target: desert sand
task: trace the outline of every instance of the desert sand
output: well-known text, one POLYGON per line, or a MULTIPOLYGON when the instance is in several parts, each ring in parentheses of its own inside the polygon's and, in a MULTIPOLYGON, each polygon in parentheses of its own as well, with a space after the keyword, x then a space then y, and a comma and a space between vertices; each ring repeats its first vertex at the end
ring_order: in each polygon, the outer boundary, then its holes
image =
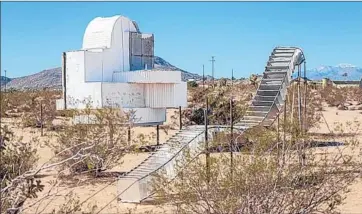
MULTIPOLYGON (((117 180, 114 178, 106 178, 98 180, 94 183, 94 179, 84 176, 81 176, 68 180, 56 188, 50 189, 51 185, 47 185, 43 192, 41 192, 38 198, 27 200, 24 206, 25 210, 24 213, 48 213, 62 205, 65 200, 64 195, 72 190, 78 197, 81 202, 86 201, 82 206, 85 212, 92 205, 97 205, 97 210, 106 206, 101 213, 129 213, 129 209, 133 211, 132 213, 140 213, 151 210, 155 213, 165 212, 172 213, 172 209, 168 207, 162 208, 152 205, 121 203, 117 201, 117 180), (48 195, 53 195, 44 200, 40 203, 35 203, 40 199, 48 195)), ((349 121, 357 121, 362 122, 362 111, 358 110, 354 111, 348 110, 338 110, 334 107, 325 107, 323 113, 326 123, 322 122, 319 128, 315 128, 312 132, 319 133, 327 133, 335 127, 335 122, 345 123, 349 121)), ((15 129, 15 131, 24 136, 24 141, 36 136, 40 137, 40 143, 38 146, 39 158, 38 166, 40 166, 48 161, 52 157, 53 153, 48 147, 44 145, 45 141, 50 140, 51 141, 55 139, 51 131, 46 131, 46 136, 41 137, 38 129, 30 128, 24 129, 15 129)), ((340 208, 341 213, 362 213, 362 179, 359 179, 356 183, 350 186, 350 191, 346 196, 345 203, 340 208)), ((136 166, 149 155, 146 153, 141 153, 137 154, 128 154, 123 158, 123 162, 108 172, 126 172, 136 166)), ((145 135, 149 135, 156 132, 156 127, 136 127, 132 129, 134 136, 141 133, 145 135)), ((56 179, 55 171, 49 170, 42 174, 45 174, 41 182, 45 183, 56 179)), ((177 131, 177 130, 169 130, 167 134, 160 129, 160 142, 163 143, 177 131)), ((171 116, 176 110, 168 110, 167 124, 171 123, 171 116)), ((9 126, 11 121, 8 120, 9 126)))

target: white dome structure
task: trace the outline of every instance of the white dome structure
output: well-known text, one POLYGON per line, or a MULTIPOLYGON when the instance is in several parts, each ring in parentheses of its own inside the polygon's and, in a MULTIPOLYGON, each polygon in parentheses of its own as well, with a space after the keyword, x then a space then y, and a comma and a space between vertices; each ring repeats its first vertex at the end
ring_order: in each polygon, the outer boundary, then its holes
POLYGON ((134 123, 145 124, 158 124, 164 122, 166 117, 166 107, 173 107, 186 106, 186 83, 181 81, 181 71, 165 71, 153 70, 154 62, 154 38, 153 34, 142 34, 139 29, 137 23, 126 17, 117 15, 112 17, 98 17, 94 19, 88 24, 83 37, 82 49, 77 51, 63 52, 63 99, 57 101, 57 109, 82 109, 86 107, 86 101, 93 108, 101 108, 107 106, 116 106, 126 111, 132 110, 136 112, 134 117, 139 119, 134 123))

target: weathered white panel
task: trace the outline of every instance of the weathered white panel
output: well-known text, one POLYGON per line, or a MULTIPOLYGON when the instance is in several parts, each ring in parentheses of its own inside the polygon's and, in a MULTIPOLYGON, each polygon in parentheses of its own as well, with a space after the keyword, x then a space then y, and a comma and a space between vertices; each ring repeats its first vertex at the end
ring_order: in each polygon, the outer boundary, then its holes
POLYGON ((65 108, 64 103, 64 99, 57 99, 56 102, 56 110, 64 110, 64 106, 65 108))
POLYGON ((109 48, 111 47, 112 37, 113 28, 116 22, 121 16, 112 16, 114 17, 109 17, 105 18, 101 17, 98 17, 92 20, 88 25, 85 32, 83 39, 83 45, 82 49, 103 48, 109 48))
POLYGON ((174 100, 175 107, 179 106, 183 107, 187 107, 187 82, 182 82, 179 84, 175 84, 174 95, 173 94, 174 100))
POLYGON ((166 120, 166 108, 123 108, 124 112, 134 112, 132 119, 133 117, 134 119, 134 123, 140 124, 145 123, 158 123, 165 122, 166 120))
POLYGON ((103 52, 92 52, 86 51, 85 54, 85 61, 84 59, 85 67, 85 81, 89 81, 91 82, 98 81, 102 81, 103 69, 103 52))
POLYGON ((142 34, 142 56, 148 56, 153 57, 154 55, 154 38, 153 34, 142 34))
POLYGON ((134 32, 135 33, 131 33, 131 44, 130 42, 131 55, 140 56, 142 55, 142 34, 141 34, 134 32))
POLYGON ((174 107, 174 84, 145 84, 145 103, 146 107, 158 108, 165 107, 174 107))
POLYGON ((102 86, 102 98, 104 106, 110 106, 122 108, 139 107, 145 107, 144 96, 144 85, 142 84, 115 83, 103 83, 102 86))
POLYGON ((113 82, 123 82, 142 83, 181 83, 181 72, 179 71, 169 71, 149 70, 143 70, 143 71, 121 72, 114 72, 113 75, 113 82))
POLYGON ((67 85, 66 83, 67 97, 67 108, 77 108, 81 109, 86 107, 88 103, 91 108, 97 108, 102 106, 101 99, 101 82, 95 83, 87 83, 84 81, 85 73, 84 61, 85 55, 85 51, 76 51, 74 52, 67 52, 66 57, 66 77, 67 85))

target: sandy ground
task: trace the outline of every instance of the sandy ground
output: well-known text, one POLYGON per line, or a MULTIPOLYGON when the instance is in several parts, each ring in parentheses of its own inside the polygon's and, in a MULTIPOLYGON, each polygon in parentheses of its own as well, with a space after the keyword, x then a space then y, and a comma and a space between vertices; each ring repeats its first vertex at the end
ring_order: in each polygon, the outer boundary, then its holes
MULTIPOLYGON (((131 209, 135 213, 140 213, 151 210, 155 213, 162 213, 160 212, 172 213, 171 208, 162 209, 152 205, 139 205, 123 203, 118 202, 116 198, 117 192, 117 181, 113 178, 107 178, 94 184, 91 180, 87 181, 82 176, 79 180, 75 179, 67 181, 68 185, 62 184, 57 188, 50 189, 50 185, 46 185, 45 189, 39 196, 39 198, 29 200, 24 204, 25 209, 24 213, 48 213, 54 209, 58 209, 65 201, 63 196, 68 192, 73 191, 78 196, 80 201, 84 201, 83 210, 89 210, 89 205, 97 205, 97 211, 104 206, 107 207, 100 213, 129 213, 127 209, 131 209), (55 196, 45 200, 41 203, 32 204, 48 194, 55 194, 55 196)), ((323 113, 325 119, 329 126, 322 122, 319 127, 312 131, 318 133, 327 133, 336 126, 333 123, 338 122, 344 123, 355 120, 362 122, 362 111, 343 111, 333 108, 325 107, 323 113)), ((345 204, 340 207, 340 211, 345 214, 354 213, 362 213, 362 179, 350 186, 350 191, 346 196, 345 204)), ((41 137, 38 129, 27 128, 15 131, 24 136, 24 142, 35 136, 40 137, 40 143, 38 149, 40 158, 38 164, 39 166, 47 162, 52 157, 53 153, 44 143, 46 140, 54 141, 55 137, 51 136, 51 132, 46 133, 47 136, 41 137)), ((109 171, 125 172, 136 166, 148 156, 147 152, 138 154, 127 154, 123 159, 123 163, 109 171)), ((150 135, 157 132, 155 127, 135 127, 132 134, 135 136, 139 134, 150 135)), ((169 130, 168 135, 160 129, 160 139, 161 143, 165 142, 171 136, 178 130, 169 130)), ((45 183, 55 179, 54 173, 50 171, 46 175, 41 181, 45 183)), ((169 113, 167 117, 168 122, 165 124, 170 124, 170 116, 176 110, 168 110, 169 113)))

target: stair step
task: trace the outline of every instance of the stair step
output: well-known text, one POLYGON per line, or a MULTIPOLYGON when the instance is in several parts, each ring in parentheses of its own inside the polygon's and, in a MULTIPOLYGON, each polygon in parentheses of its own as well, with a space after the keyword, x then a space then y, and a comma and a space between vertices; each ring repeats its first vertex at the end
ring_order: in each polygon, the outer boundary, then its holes
POLYGON ((288 58, 284 57, 270 57, 268 63, 278 62, 281 63, 290 63, 291 61, 291 57, 288 58))
POLYGON ((289 66, 287 65, 283 66, 266 66, 266 70, 268 71, 281 70, 288 70, 289 68, 289 66))
POLYGON ((256 111, 269 112, 270 108, 270 106, 251 106, 249 107, 250 111, 256 111))
POLYGON ((268 84, 262 83, 261 85, 260 83, 259 90, 279 90, 281 86, 281 84, 268 84))
POLYGON ((277 57, 293 57, 294 53, 293 51, 293 53, 285 52, 278 52, 276 53, 272 53, 272 56, 277 57))
POLYGON ((258 95, 254 96, 253 102, 254 100, 257 101, 257 100, 260 101, 258 100, 263 101, 274 101, 275 100, 275 96, 265 96, 258 95))
POLYGON ((257 93, 257 95, 266 96, 276 96, 278 94, 279 90, 258 90, 257 93))
POLYGON ((256 101, 252 101, 252 105, 255 106, 266 106, 270 107, 274 102, 275 101, 269 101, 255 100, 256 101))
POLYGON ((260 122, 261 121, 253 120, 246 120, 244 119, 240 121, 240 123, 249 124, 259 124, 260 122))
POLYGON ((266 117, 261 116, 244 116, 243 120, 256 121, 262 122, 261 121, 266 117))

